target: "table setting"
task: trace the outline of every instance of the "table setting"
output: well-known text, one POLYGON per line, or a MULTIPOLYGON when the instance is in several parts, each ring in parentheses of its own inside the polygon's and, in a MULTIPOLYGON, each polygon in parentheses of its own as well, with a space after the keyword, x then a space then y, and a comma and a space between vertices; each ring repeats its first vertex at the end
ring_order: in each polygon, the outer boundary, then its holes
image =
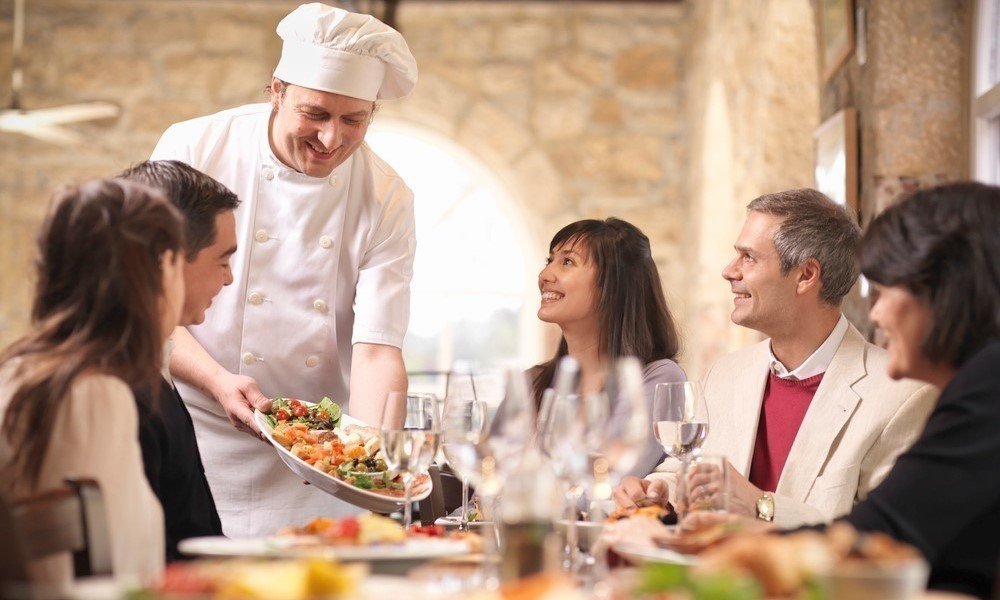
POLYGON ((706 599, 800 598, 921 600, 943 597, 924 594, 928 567, 913 549, 883 536, 868 536, 843 528, 768 537, 727 519, 725 457, 700 454, 710 419, 696 384, 658 384, 650 407, 643 398, 638 363, 626 359, 613 367, 603 393, 586 396, 575 393, 578 366, 565 358, 537 410, 524 372, 509 370, 503 374, 503 402, 491 420, 489 407, 478 398, 473 377, 457 378, 442 401, 430 394, 390 394, 379 426, 370 426, 331 409, 328 402, 281 401, 268 413, 255 413, 263 434, 287 467, 330 495, 371 512, 354 517, 290 517, 288 527, 271 536, 251 538, 202 537, 185 539, 178 548, 193 560, 169 565, 161 581, 96 585, 82 580, 65 597, 161 600, 188 598, 254 598, 281 599, 418 597, 423 598, 611 598, 706 599), (651 434, 680 465, 671 504, 616 510, 611 493, 636 460, 635 449, 651 434), (434 461, 447 465, 463 483, 461 508, 427 526, 414 523, 412 506, 427 501, 433 491, 427 470, 434 461))

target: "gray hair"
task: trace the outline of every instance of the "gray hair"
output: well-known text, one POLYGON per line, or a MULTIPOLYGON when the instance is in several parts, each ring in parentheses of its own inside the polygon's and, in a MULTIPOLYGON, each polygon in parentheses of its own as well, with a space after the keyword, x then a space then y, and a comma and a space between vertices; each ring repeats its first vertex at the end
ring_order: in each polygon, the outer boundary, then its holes
POLYGON ((782 274, 787 274, 791 269, 804 263, 810 258, 814 258, 820 265, 820 298, 831 305, 838 306, 849 291, 858 277, 857 249, 860 241, 861 229, 842 207, 824 194, 814 189, 801 188, 760 196, 748 204, 747 211, 785 217, 774 236, 774 242, 780 261, 782 274))

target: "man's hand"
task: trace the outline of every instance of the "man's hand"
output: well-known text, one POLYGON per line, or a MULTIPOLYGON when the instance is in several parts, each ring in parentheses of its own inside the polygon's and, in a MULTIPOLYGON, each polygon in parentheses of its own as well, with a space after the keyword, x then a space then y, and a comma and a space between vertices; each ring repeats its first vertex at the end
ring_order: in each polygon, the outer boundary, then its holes
POLYGON ((747 478, 742 475, 727 461, 727 467, 730 491, 729 500, 729 512, 753 518, 757 518, 757 501, 765 492, 753 485, 747 478))
POLYGON ((209 391, 213 397, 224 409, 231 424, 239 430, 260 437, 261 433, 254 420, 253 413, 255 408, 264 412, 270 409, 271 402, 260 390, 256 381, 248 376, 238 375, 223 371, 214 377, 209 391))
POLYGON ((613 497, 618 507, 627 510, 655 504, 665 507, 668 503, 669 489, 667 482, 661 479, 640 479, 634 476, 628 476, 623 479, 621 484, 613 493, 613 497))

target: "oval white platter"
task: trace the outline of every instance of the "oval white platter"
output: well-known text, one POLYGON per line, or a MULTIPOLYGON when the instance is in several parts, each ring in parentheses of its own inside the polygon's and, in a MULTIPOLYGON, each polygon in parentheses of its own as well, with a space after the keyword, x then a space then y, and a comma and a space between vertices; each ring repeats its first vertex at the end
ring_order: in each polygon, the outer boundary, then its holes
MULTIPOLYGON (((269 442, 273 445, 281 459, 289 469, 319 489, 348 503, 377 513, 388 514, 400 509, 404 503, 403 497, 394 497, 359 488, 315 468, 308 463, 297 457, 275 440, 272 434, 273 430, 262 412, 255 410, 255 418, 258 426, 269 442)), ((416 484, 412 493, 411 501, 420 501, 430 496, 432 485, 428 477, 423 484, 416 484)), ((351 425, 366 425, 359 420, 344 414, 341 418, 340 427, 351 425)))

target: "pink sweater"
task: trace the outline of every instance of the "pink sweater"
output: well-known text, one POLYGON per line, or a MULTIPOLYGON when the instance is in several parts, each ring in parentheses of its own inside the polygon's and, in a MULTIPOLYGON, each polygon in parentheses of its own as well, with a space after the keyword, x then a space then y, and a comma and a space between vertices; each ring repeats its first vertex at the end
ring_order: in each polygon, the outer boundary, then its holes
POLYGON ((790 450, 806 413, 824 374, 820 374, 801 380, 793 380, 783 379, 772 373, 766 384, 749 477, 750 482, 762 490, 771 492, 775 491, 790 450))

